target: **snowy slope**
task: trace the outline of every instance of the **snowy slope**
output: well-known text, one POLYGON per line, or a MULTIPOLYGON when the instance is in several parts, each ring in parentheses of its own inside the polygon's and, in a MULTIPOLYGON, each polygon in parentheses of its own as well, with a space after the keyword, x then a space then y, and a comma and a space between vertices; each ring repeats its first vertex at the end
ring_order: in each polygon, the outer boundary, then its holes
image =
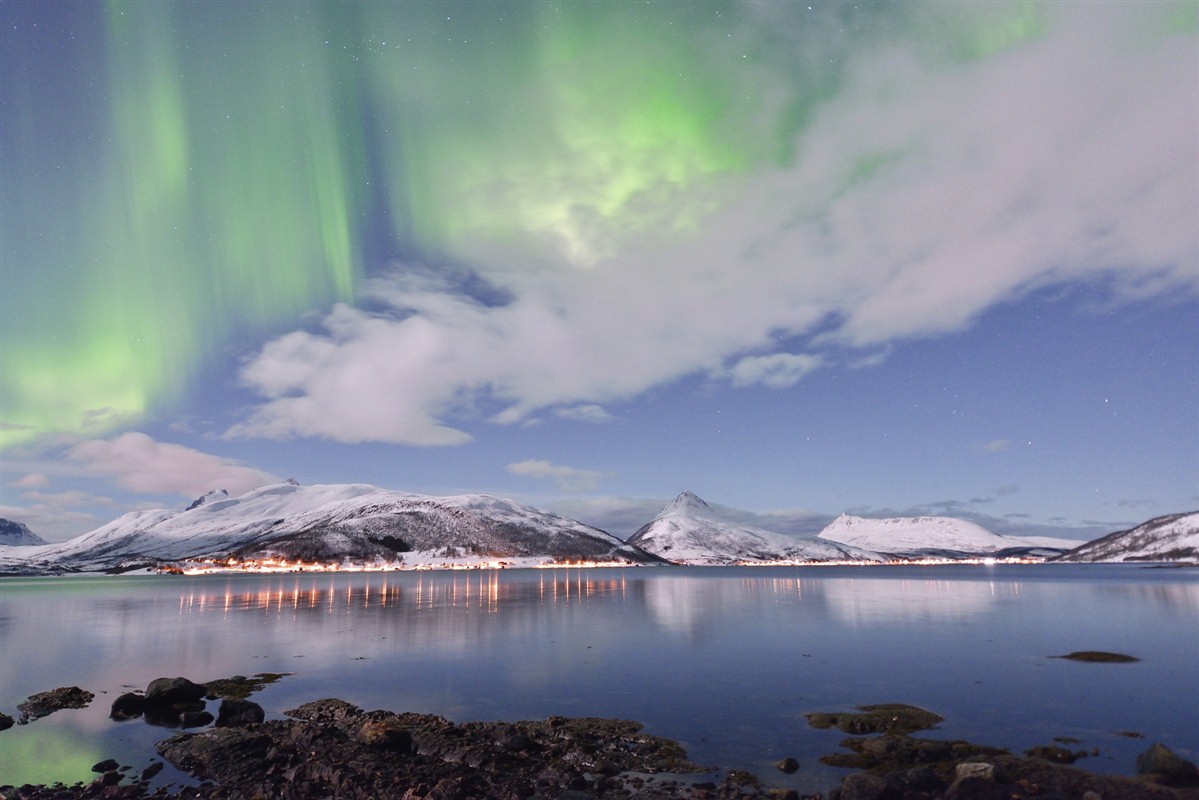
POLYGON ((685 491, 663 509, 651 522, 644 526, 628 540, 630 544, 678 564, 697 565, 733 564, 743 562, 881 560, 878 554, 825 541, 793 537, 762 529, 745 526, 723 519, 701 499, 690 492, 685 491))
POLYGON ((15 546, 22 547, 46 544, 45 540, 35 534, 24 524, 0 518, 0 546, 15 546))
POLYGON ((817 535, 821 539, 903 557, 938 555, 954 556, 969 555, 993 555, 1006 552, 1035 551, 1065 551, 1078 545, 1077 541, 1039 537, 1010 537, 996 534, 973 522, 947 517, 911 517, 871 519, 842 514, 817 535))
POLYGON ((260 557, 270 555, 295 559, 336 561, 347 557, 356 560, 414 558, 418 552, 491 558, 543 556, 549 558, 654 560, 603 531, 564 518, 484 494, 440 498, 387 490, 363 484, 301 486, 290 482, 260 488, 234 499, 222 491, 208 493, 186 509, 131 512, 91 532, 66 542, 0 552, 0 571, 98 570, 137 560, 169 561, 210 556, 260 557))
POLYGON ((1154 518, 1132 529, 1116 532, 1087 543, 1063 555, 1059 560, 1080 562, 1199 561, 1199 512, 1188 512, 1154 518))

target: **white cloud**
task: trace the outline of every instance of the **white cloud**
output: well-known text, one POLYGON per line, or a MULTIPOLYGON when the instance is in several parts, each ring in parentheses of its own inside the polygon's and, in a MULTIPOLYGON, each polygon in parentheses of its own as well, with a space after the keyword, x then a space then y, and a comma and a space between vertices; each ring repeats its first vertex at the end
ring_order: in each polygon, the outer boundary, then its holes
POLYGON ((66 452, 66 459, 81 463, 89 474, 113 477, 119 486, 132 491, 145 494, 170 493, 192 497, 213 489, 226 489, 234 496, 279 479, 263 471, 241 465, 234 461, 176 444, 159 442, 144 433, 129 432, 107 440, 92 440, 75 445, 66 452))
POLYGON ((984 58, 951 60, 899 41, 854 52, 838 92, 816 108, 795 142, 796 158, 789 168, 738 178, 742 183, 718 188, 741 197, 705 220, 690 240, 627 242, 623 250, 586 268, 521 260, 518 231, 491 255, 480 242, 472 268, 511 297, 504 305, 483 305, 405 265, 368 287, 371 311, 337 306, 318 332, 293 332, 270 343, 243 369, 243 381, 264 400, 230 435, 281 437, 306 434, 345 442, 380 441, 420 445, 458 444, 471 438, 461 427, 497 402, 496 423, 522 422, 550 408, 601 406, 691 374, 716 374, 731 362, 733 385, 792 385, 822 357, 768 351, 790 337, 815 337, 806 349, 865 348, 869 358, 896 341, 959 331, 986 309, 1044 286, 1079 281, 1108 285, 1117 300, 1199 290, 1199 158, 1199 102, 1192 84, 1199 60, 1192 36, 1153 34, 1161 23, 1153 4, 1055 5, 1042 8, 1050 23, 1044 34, 984 58))
POLYGON ((778 353, 764 356, 748 356, 739 360, 729 371, 732 386, 741 387, 757 384, 762 384, 772 388, 784 388, 795 385, 804 375, 823 364, 823 359, 819 356, 804 354, 778 353))
POLYGON ((545 460, 526 460, 507 465, 506 470, 512 474, 536 478, 547 478, 554 481, 559 491, 566 492, 585 492, 597 490, 606 473, 555 464, 545 460))
POLYGON ((48 493, 33 491, 25 492, 20 496, 24 499, 46 507, 61 508, 73 508, 92 505, 113 505, 113 500, 108 497, 77 490, 48 493))
POLYGON ((594 423, 602 423, 610 421, 614 418, 601 406, 597 404, 585 404, 576 406, 555 409, 553 414, 561 418, 594 423))
POLYGON ((57 506, 39 503, 24 506, 6 505, 0 504, 0 518, 21 522, 29 527, 32 532, 48 541, 61 541, 96 527, 98 520, 96 516, 87 512, 67 509, 57 506))
POLYGON ((18 487, 35 489, 36 488, 45 488, 51 484, 51 479, 47 475, 40 473, 30 473, 14 481, 13 485, 18 487))
POLYGON ((1010 440, 1004 439, 995 439, 982 446, 983 451, 993 453, 1006 451, 1010 448, 1011 444, 1010 440))

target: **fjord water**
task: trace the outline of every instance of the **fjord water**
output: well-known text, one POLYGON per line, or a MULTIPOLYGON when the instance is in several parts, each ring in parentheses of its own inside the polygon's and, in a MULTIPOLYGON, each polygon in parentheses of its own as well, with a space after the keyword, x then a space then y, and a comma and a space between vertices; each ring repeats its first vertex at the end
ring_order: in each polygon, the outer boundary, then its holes
MULTIPOLYGON (((16 717, 16 705, 29 694, 72 684, 97 693, 89 709, 62 711, 0 734, 0 784, 88 780, 90 765, 110 756, 141 770, 155 757, 152 743, 172 733, 139 721, 116 723, 106 719, 113 698, 160 676, 183 675, 197 681, 264 672, 292 673, 254 696, 272 718, 306 701, 335 696, 365 707, 441 714, 454 720, 541 719, 551 715, 620 717, 641 720, 652 733, 680 740, 697 763, 752 770, 772 784, 827 791, 842 773, 818 764, 817 756, 837 751, 841 732, 810 729, 803 714, 885 701, 923 705, 947 718, 933 738, 960 738, 1019 751, 1066 736, 1080 741, 1069 748, 1099 751, 1079 765, 1096 772, 1133 773, 1136 754, 1158 740, 1192 761, 1199 755, 1199 571, 1120 565, 954 566, 937 567, 633 568, 331 574, 10 578, 0 581, 0 710, 16 717), (1052 657, 1078 650, 1107 650, 1135 655, 1137 664, 1087 664, 1052 657), (800 760, 800 772, 786 777, 771 765, 786 755, 800 760)), ((168 768, 159 781, 181 779, 168 768)))

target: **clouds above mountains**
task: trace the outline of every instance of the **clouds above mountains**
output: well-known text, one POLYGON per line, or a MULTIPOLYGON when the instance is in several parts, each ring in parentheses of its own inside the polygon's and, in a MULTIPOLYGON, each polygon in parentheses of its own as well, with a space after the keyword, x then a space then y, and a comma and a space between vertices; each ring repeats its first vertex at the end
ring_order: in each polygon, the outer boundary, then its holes
MULTIPOLYGON (((293 332, 268 343, 244 368, 241 379, 262 401, 230 434, 267 437, 316 436, 346 442, 374 440, 417 445, 453 445, 470 440, 467 422, 482 418, 505 424, 586 407, 602 418, 603 406, 696 373, 733 386, 791 387, 813 369, 847 364, 880 344, 959 331, 986 309, 1045 286, 1080 281, 1104 286, 1114 302, 1173 291, 1199 292, 1199 251, 1194 224, 1199 208, 1199 123, 1193 81, 1199 60, 1192 37, 1168 33, 1161 10, 1122 5, 1082 8, 1061 4, 1044 8, 1043 29, 979 57, 946 57, 915 35, 841 53, 848 61, 837 91, 811 109, 809 122, 794 133, 794 158, 784 165, 710 177, 696 190, 720 201, 684 234, 643 232, 585 248, 604 257, 576 261, 542 231, 502 230, 503 247, 484 248, 493 232, 471 231, 469 269, 506 301, 482 302, 424 264, 405 263, 368 285, 364 307, 336 306, 319 329, 293 332)), ((693 192, 655 194, 657 204, 693 205, 693 192)))

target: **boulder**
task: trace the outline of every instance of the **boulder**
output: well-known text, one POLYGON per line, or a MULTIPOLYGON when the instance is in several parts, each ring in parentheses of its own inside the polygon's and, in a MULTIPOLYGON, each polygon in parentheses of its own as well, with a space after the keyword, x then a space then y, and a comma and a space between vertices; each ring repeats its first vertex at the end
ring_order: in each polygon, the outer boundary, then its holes
POLYGON ((775 764, 776 768, 785 773, 790 774, 796 772, 799 768, 799 763, 794 757, 787 757, 780 760, 775 764))
POLYGON ((152 680, 145 691, 145 704, 152 706, 162 706, 189 703, 202 700, 207 692, 204 686, 193 682, 184 677, 168 678, 163 677, 152 680))
POLYGON ((1194 764, 1183 759, 1160 743, 1156 743, 1136 758, 1137 774, 1148 776, 1156 782, 1166 785, 1182 787, 1199 786, 1199 768, 1194 764))
POLYGON ((14 723, 14 719, 10 716, 6 714, 0 713, 0 731, 13 727, 14 723))
POLYGON ((198 710, 196 711, 185 711, 179 715, 178 727, 185 728, 192 728, 201 727, 211 724, 214 720, 213 714, 205 710, 198 710))
POLYGON ((252 724, 262 723, 265 718, 264 709, 258 704, 249 700, 237 698, 224 698, 221 702, 215 723, 216 727, 242 727, 252 724))
POLYGON ((145 697, 136 693, 130 692, 121 695, 112 702, 110 717, 114 720, 120 721, 138 718, 143 714, 145 707, 145 697))

